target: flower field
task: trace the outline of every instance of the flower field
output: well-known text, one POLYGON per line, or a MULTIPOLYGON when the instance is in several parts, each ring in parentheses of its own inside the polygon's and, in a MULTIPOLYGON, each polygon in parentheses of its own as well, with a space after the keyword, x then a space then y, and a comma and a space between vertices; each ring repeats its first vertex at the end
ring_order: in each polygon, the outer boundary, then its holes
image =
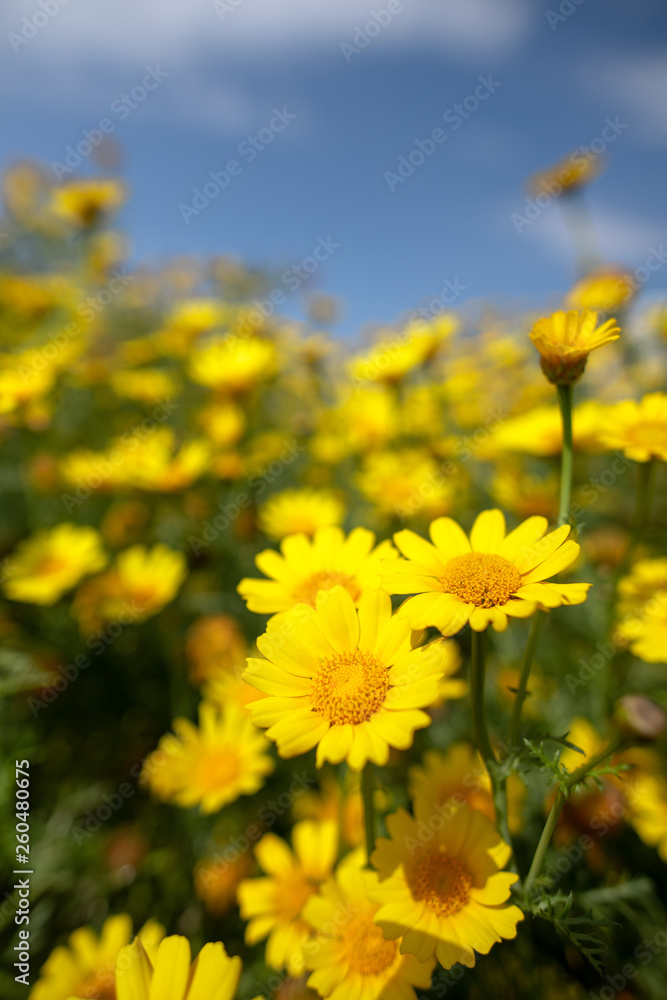
MULTIPOLYGON (((125 240, 112 221, 128 194, 119 180, 82 178, 53 186, 35 164, 22 163, 4 175, 0 284, 0 635, 3 894, 0 933, 7 958, 0 988, 5 1000, 254 1000, 415 1000, 419 998, 663 998, 667 972, 667 770, 664 751, 667 644, 667 393, 667 307, 643 304, 638 273, 586 258, 586 245, 574 242, 580 277, 562 301, 529 315, 486 303, 478 309, 425 308, 349 343, 336 337, 334 301, 312 294, 303 321, 281 316, 274 306, 275 278, 226 257, 172 260, 160 270, 128 264, 125 240)), ((559 179, 559 205, 574 219, 593 171, 559 165, 533 179, 533 193, 559 179)))

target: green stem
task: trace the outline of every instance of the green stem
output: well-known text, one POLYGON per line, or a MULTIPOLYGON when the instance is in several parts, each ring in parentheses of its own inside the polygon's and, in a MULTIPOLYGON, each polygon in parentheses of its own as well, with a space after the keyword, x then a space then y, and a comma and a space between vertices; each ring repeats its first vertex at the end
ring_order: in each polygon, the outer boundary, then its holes
POLYGON ((375 847, 375 829, 374 790, 375 783, 374 778, 374 766, 372 762, 368 761, 365 766, 362 773, 362 789, 364 816, 367 863, 369 867, 371 863, 370 859, 375 847))
POLYGON ((600 763, 619 749, 624 744, 622 739, 618 734, 600 751, 588 759, 580 767, 563 779, 539 840, 529 871, 524 884, 524 898, 528 897, 542 868, 545 856, 559 817, 568 795, 569 790, 577 784, 600 763))
POLYGON ((496 758, 488 734, 484 706, 485 665, 486 631, 479 633, 472 630, 470 687, 472 707, 473 724, 476 744, 484 762, 495 762, 496 758))
POLYGON ((522 707, 527 695, 527 687, 534 657, 544 623, 546 619, 546 612, 538 608, 533 616, 532 624, 522 662, 518 687, 512 710, 508 734, 509 749, 517 748, 519 739, 522 707))
POLYGON ((573 446, 572 441, 572 385, 558 385, 557 389, 563 428, 563 442, 561 464, 560 495, 558 525, 569 523, 570 506, 572 485, 573 446))

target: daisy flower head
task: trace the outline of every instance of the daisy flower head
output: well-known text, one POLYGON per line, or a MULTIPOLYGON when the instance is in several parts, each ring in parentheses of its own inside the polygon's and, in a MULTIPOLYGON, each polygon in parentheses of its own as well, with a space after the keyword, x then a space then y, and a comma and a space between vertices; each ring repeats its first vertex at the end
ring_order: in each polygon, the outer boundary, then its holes
POLYGON ((246 601, 249 611, 272 614, 286 611, 301 603, 315 607, 318 592, 341 586, 348 592, 356 605, 365 591, 379 588, 382 562, 397 557, 397 553, 390 541, 385 541, 376 546, 374 533, 364 528, 357 527, 346 537, 342 529, 336 525, 317 528, 312 539, 301 533, 287 537, 280 543, 280 553, 267 549, 257 555, 255 564, 269 579, 244 578, 238 585, 238 591, 246 601))
POLYGON ((102 548, 102 538, 94 528, 65 523, 50 529, 44 529, 20 543, 16 551, 5 563, 4 594, 11 600, 47 606, 53 605, 66 592, 72 588, 85 576, 101 569, 107 560, 102 548))
POLYGON ((626 457, 637 462, 647 462, 653 459, 667 461, 667 393, 655 392, 646 395, 638 402, 627 400, 606 408, 599 430, 600 441, 608 448, 621 450, 626 457))
POLYGON ((161 739, 157 749, 146 758, 140 779, 156 797, 184 808, 199 804, 201 813, 214 813, 243 795, 252 795, 263 786, 265 777, 273 771, 275 765, 268 753, 269 744, 240 707, 231 704, 222 709, 206 700, 199 705, 199 728, 187 719, 178 718, 172 723, 176 736, 169 734, 161 739))
POLYGON ((475 966, 475 952, 487 954, 495 942, 516 937, 516 925, 523 917, 521 909, 508 903, 511 885, 519 879, 515 873, 501 871, 511 852, 499 836, 492 821, 480 813, 463 806, 445 820, 425 803, 417 803, 415 818, 402 809, 385 820, 390 838, 380 838, 370 861, 379 870, 380 881, 369 895, 382 905, 374 918, 387 939, 401 939, 400 952, 414 955, 423 963, 434 955, 446 970, 458 962, 469 967, 475 966), (433 835, 428 839, 423 838, 423 823, 433 835))
POLYGON ((426 727, 431 721, 424 708, 434 703, 441 695, 441 681, 448 654, 440 640, 415 649, 417 639, 407 618, 392 615, 391 598, 379 590, 363 593, 357 610, 349 593, 341 586, 319 593, 315 609, 303 604, 270 622, 266 633, 257 640, 257 646, 266 659, 249 659, 244 679, 268 696, 248 706, 255 725, 267 728, 267 735, 276 742, 280 756, 287 758, 307 752, 317 745, 316 764, 347 762, 352 769, 360 770, 368 760, 383 766, 387 761, 390 748, 405 749, 412 745, 414 730, 426 727))
POLYGON ((301 488, 303 489, 288 489, 272 495, 260 509, 258 521, 261 530, 272 539, 279 540, 293 534, 302 533, 311 537, 318 528, 340 524, 345 516, 345 506, 341 499, 331 490, 323 489, 301 488))
POLYGON ((532 328, 530 335, 531 340, 540 353, 542 370, 549 381, 558 385, 569 385, 577 381, 583 373, 589 354, 593 351, 617 339, 620 333, 620 329, 613 318, 599 325, 597 312, 590 310, 555 311, 551 316, 538 319, 532 328))
POLYGON ((162 998, 173 1000, 232 1000, 241 974, 241 958, 227 956, 224 945, 220 942, 205 944, 192 965, 190 944, 185 937, 174 935, 164 939, 155 953, 150 955, 139 938, 122 949, 118 957, 116 976, 116 1000, 156 1000, 162 998))
POLYGON ((265 834, 255 847, 255 857, 265 876, 243 880, 238 887, 238 896, 242 918, 248 921, 245 933, 245 942, 250 946, 268 937, 265 958, 268 965, 275 969, 288 968, 293 975, 303 970, 303 945, 311 933, 311 926, 303 919, 302 910, 308 899, 316 892, 319 885, 330 876, 338 850, 338 824, 333 821, 304 821, 295 825, 292 832, 293 851, 280 837, 272 833, 265 834))
POLYGON ((369 891, 378 886, 378 874, 365 869, 365 851, 357 849, 345 857, 338 866, 334 875, 321 886, 318 894, 310 897, 303 910, 304 919, 316 930, 316 937, 304 942, 305 967, 313 970, 307 982, 322 997, 331 1000, 347 1000, 352 996, 365 1000, 379 1000, 386 997, 416 1000, 417 996, 414 987, 429 989, 435 960, 419 961, 415 956, 400 953, 400 941, 386 939, 374 918, 381 905, 369 898, 369 891))
POLYGON ((507 535, 504 516, 499 509, 480 512, 474 523, 469 538, 452 518, 439 518, 430 524, 431 544, 410 530, 399 531, 393 539, 405 558, 387 566, 383 578, 383 589, 391 594, 415 594, 398 609, 415 629, 436 626, 444 636, 454 635, 467 623, 478 633, 491 625, 498 631, 505 631, 509 617, 528 618, 539 607, 546 609, 582 603, 591 584, 581 583, 564 584, 545 581, 574 563, 581 547, 567 537, 571 528, 566 524, 547 534, 547 518, 533 515, 507 535))
POLYGON ((51 207, 55 215, 71 224, 87 229, 92 227, 119 209, 127 197, 126 186, 116 179, 90 178, 79 178, 65 183, 55 188, 52 193, 51 207))
MULTIPOLYGON (((98 936, 91 927, 80 927, 71 934, 66 945, 56 947, 41 970, 40 977, 31 991, 30 1000, 68 1000, 72 997, 93 998, 100 1000, 116 1000, 116 960, 122 948, 129 944, 133 937, 131 917, 127 914, 117 914, 107 918, 98 936)), ((163 927, 150 920, 141 930, 138 937, 147 953, 154 954, 164 935, 163 927)))

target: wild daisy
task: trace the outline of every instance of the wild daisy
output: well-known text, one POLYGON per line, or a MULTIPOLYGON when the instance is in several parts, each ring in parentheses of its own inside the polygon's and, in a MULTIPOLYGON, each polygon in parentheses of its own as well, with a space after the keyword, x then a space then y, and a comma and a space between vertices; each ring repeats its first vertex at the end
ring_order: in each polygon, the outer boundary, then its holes
POLYGON ((246 578, 239 583, 238 590, 251 611, 270 614, 285 611, 302 602, 314 608, 318 593, 340 585, 350 594, 354 602, 358 603, 364 591, 379 588, 382 560, 396 558, 397 554, 390 541, 385 541, 376 546, 374 533, 364 528, 356 528, 346 537, 341 528, 330 526, 317 529, 311 540, 304 534, 290 535, 280 543, 280 555, 273 550, 265 550, 257 555, 255 561, 258 569, 271 579, 265 580, 246 578))
POLYGON ((507 535, 503 513, 496 509, 479 513, 468 537, 454 520, 442 517, 431 523, 429 531, 433 545, 408 529, 394 535, 395 543, 406 558, 388 565, 383 576, 383 588, 390 594, 415 594, 398 611, 416 629, 435 625, 446 637, 455 634, 468 622, 474 631, 483 631, 491 624, 499 632, 507 627, 509 617, 528 618, 539 607, 546 609, 582 603, 591 585, 586 583, 559 584, 545 581, 573 563, 579 552, 580 546, 567 538, 570 528, 566 524, 545 535, 548 523, 545 517, 532 516, 507 535))
POLYGON ((415 649, 416 638, 407 619, 393 615, 389 596, 377 590, 363 593, 357 610, 349 593, 339 586, 318 595, 315 610, 303 604, 274 620, 256 644, 267 659, 249 659, 244 678, 268 697, 249 705, 253 722, 268 729, 267 735, 276 742, 280 756, 288 758, 306 752, 317 745, 317 764, 346 762, 355 770, 361 769, 369 759, 381 765, 387 762, 390 747, 404 749, 412 745, 414 730, 428 726, 431 717, 422 709, 438 700, 445 657, 439 640, 415 649))
POLYGON ((5 595, 11 600, 47 606, 52 605, 67 591, 74 587, 84 576, 99 570, 105 565, 107 558, 102 549, 102 538, 94 528, 65 523, 50 529, 44 529, 19 544, 16 551, 5 562, 5 582, 3 588, 5 595))
POLYGON ((285 490, 270 497, 260 509, 258 521, 261 530, 271 538, 278 540, 300 532, 311 537, 318 528, 341 524, 345 514, 345 505, 335 493, 327 489, 318 489, 303 488, 285 490))
POLYGON ((541 355, 541 367, 548 380, 556 384, 567 385, 577 381, 583 373, 589 354, 593 351, 617 339, 620 333, 620 329, 613 318, 599 325, 597 313, 591 310, 570 310, 555 312, 550 316, 539 319, 532 327, 530 338, 541 355))
MULTIPOLYGON (((30 995, 30 1000, 68 1000, 73 997, 91 998, 91 1000, 116 1000, 116 960, 122 948, 130 943, 132 936, 132 918, 127 914, 117 914, 106 919, 99 936, 89 927, 81 927, 71 934, 67 944, 56 947, 44 965, 30 995)), ((154 956, 164 933, 163 927, 150 920, 138 934, 146 953, 154 956)))
POLYGON ((234 705, 222 709, 204 700, 199 707, 200 728, 185 718, 176 719, 172 725, 177 736, 167 735, 161 739, 157 749, 145 759, 141 779, 156 797, 185 808, 199 804, 201 813, 214 813, 240 796, 254 794, 263 786, 265 777, 273 771, 275 762, 267 755, 268 742, 241 709, 234 705))
POLYGON ((469 967, 475 966, 475 952, 487 954, 495 942, 516 937, 516 924, 524 917, 519 907, 508 904, 511 886, 519 876, 500 870, 510 854, 489 818, 464 806, 445 820, 424 802, 418 805, 414 818, 402 809, 385 820, 391 839, 381 838, 370 860, 379 871, 380 883, 368 893, 382 906, 374 917, 387 939, 401 939, 400 952, 414 955, 424 963, 434 955, 445 969, 459 962, 469 967))
POLYGON ((335 873, 305 904, 303 916, 318 934, 304 944, 305 965, 312 971, 307 983, 322 997, 339 1000, 355 997, 359 1000, 380 1000, 392 997, 402 1000, 416 1000, 415 986, 428 990, 435 961, 433 957, 423 963, 412 955, 400 954, 400 941, 387 940, 373 918, 381 906, 369 898, 369 891, 378 885, 377 873, 365 869, 365 851, 357 849, 346 857, 338 866, 335 873))
POLYGON ((626 457, 637 462, 647 462, 653 459, 667 461, 667 393, 655 392, 646 395, 638 402, 627 400, 606 408, 599 429, 600 440, 607 448, 622 450, 626 457))
POLYGON ((122 949, 118 957, 116 977, 116 1000, 156 1000, 162 998, 173 1000, 232 1000, 241 974, 241 958, 227 956, 224 945, 220 942, 205 944, 192 965, 190 944, 185 937, 175 935, 164 939, 154 955, 149 955, 139 939, 122 949))
POLYGON ((266 877, 243 880, 237 889, 242 919, 249 921, 245 933, 246 944, 252 945, 268 936, 265 959, 268 965, 276 969, 288 968, 293 974, 303 969, 302 947, 312 930, 302 917, 303 907, 319 886, 331 873, 338 850, 338 824, 332 821, 321 822, 305 821, 295 825, 292 832, 293 852, 282 839, 272 833, 265 834, 255 848, 255 856, 266 877))

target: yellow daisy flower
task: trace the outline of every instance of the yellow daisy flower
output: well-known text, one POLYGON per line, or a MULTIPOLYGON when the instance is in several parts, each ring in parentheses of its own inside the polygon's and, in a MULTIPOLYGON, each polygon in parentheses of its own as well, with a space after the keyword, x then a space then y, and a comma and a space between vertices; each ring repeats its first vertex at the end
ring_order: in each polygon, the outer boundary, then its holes
POLYGON ((317 529, 311 541, 304 533, 289 536, 280 543, 281 555, 270 549, 257 554, 255 561, 258 569, 272 579, 266 580, 244 578, 237 588, 251 611, 270 614, 285 611, 300 603, 305 603, 314 608, 318 592, 341 585, 357 604, 365 591, 379 588, 382 560, 397 558, 398 554, 388 539, 374 548, 375 536, 373 532, 361 527, 356 528, 346 537, 341 527, 331 526, 317 529))
POLYGON ((173 374, 161 369, 154 369, 145 368, 134 370, 120 370, 112 373, 110 379, 111 387, 118 396, 146 403, 152 403, 173 397, 179 391, 179 383, 173 374))
POLYGON ((545 194, 555 197, 579 189, 596 177, 601 171, 603 164, 599 157, 590 158, 574 154, 570 154, 559 162, 532 175, 528 182, 529 190, 534 194, 545 194))
POLYGON ((52 605, 67 591, 74 587, 84 576, 99 570, 105 565, 107 558, 102 549, 102 538, 96 530, 90 527, 80 527, 70 523, 63 523, 51 529, 45 529, 20 543, 15 552, 5 561, 4 570, 5 574, 4 593, 11 600, 47 606, 52 605))
POLYGON ((510 850, 499 837, 493 823, 486 816, 462 806, 446 821, 427 804, 417 801, 415 818, 402 809, 385 820, 391 839, 380 838, 370 860, 379 871, 381 882, 368 894, 382 905, 374 919, 388 939, 395 940, 402 937, 401 952, 415 955, 422 962, 434 955, 445 969, 459 962, 469 967, 475 966, 475 952, 487 954, 495 942, 516 937, 516 925, 524 916, 517 906, 507 904, 511 885, 519 879, 516 874, 500 870, 509 858, 510 850))
POLYGON ((125 201, 127 193, 124 185, 119 180, 90 178, 72 180, 54 189, 52 195, 52 207, 55 214, 66 221, 88 229, 96 224, 103 216, 114 213, 125 201))
POLYGON ((295 825, 292 831, 293 852, 284 841, 273 833, 266 833, 255 847, 255 856, 266 877, 247 879, 239 884, 238 895, 242 919, 249 921, 244 935, 247 945, 253 945, 268 936, 265 959, 268 966, 277 969, 288 968, 293 975, 303 969, 302 947, 312 931, 302 916, 303 907, 319 886, 331 873, 338 850, 338 828, 336 823, 304 821, 295 825))
POLYGON ((564 525, 545 535, 548 523, 545 517, 532 516, 507 535, 502 511, 495 509, 479 513, 468 537, 454 520, 442 517, 431 523, 429 531, 433 545, 407 529, 393 536, 397 546, 407 558, 387 566, 383 578, 383 588, 390 594, 417 594, 402 605, 398 615, 406 617, 414 628, 436 627, 446 636, 454 635, 468 622, 474 631, 483 631, 491 624, 499 632, 507 627, 509 617, 527 618, 539 607, 546 609, 582 603, 591 584, 583 583, 562 584, 544 582, 573 563, 579 554, 579 545, 567 538, 571 527, 564 525))
POLYGON ((227 956, 224 945, 220 942, 205 944, 192 965, 190 945, 186 938, 175 935, 163 940, 155 954, 150 956, 139 939, 122 949, 117 960, 116 982, 117 1000, 157 1000, 161 998, 172 1000, 232 1000, 241 974, 241 958, 227 956))
POLYGON ((654 598, 660 599, 660 591, 667 591, 667 558, 646 558, 635 561, 628 575, 624 576, 619 580, 617 589, 618 599, 617 612, 618 616, 641 614, 644 606, 654 598))
POLYGON ((655 459, 667 461, 667 393, 656 392, 645 395, 639 402, 629 400, 607 407, 599 431, 600 441, 609 448, 622 450, 626 457, 637 462, 645 462, 655 459))
POLYGON ((223 710, 203 700, 199 706, 199 728, 187 719, 177 718, 173 724, 176 737, 169 734, 161 739, 156 750, 145 759, 141 779, 156 797, 184 808, 199 804, 201 813, 214 813, 243 795, 252 795, 262 787, 266 776, 273 771, 275 763, 267 753, 269 744, 243 711, 232 705, 223 710))
POLYGON ((643 842, 648 845, 656 848, 661 859, 667 863, 667 778, 663 775, 643 772, 631 772, 625 789, 630 806, 629 821, 643 842))
POLYGON ((195 349, 190 356, 190 376, 196 383, 231 394, 246 393, 275 374, 277 363, 275 345, 269 341, 252 338, 226 337, 208 343, 195 349))
POLYGON ((219 614, 212 614, 197 618, 187 633, 185 651, 192 683, 198 685, 205 681, 234 670, 245 663, 246 643, 238 622, 231 616, 219 614))
POLYGON ((556 311, 552 316, 540 318, 533 326, 529 337, 541 355, 541 368, 551 383, 566 385, 577 381, 583 373, 589 353, 617 339, 620 333, 620 329, 613 318, 598 326, 598 314, 591 310, 556 311))
MULTIPOLYGON (((107 918, 99 936, 89 927, 81 927, 70 935, 67 945, 56 947, 47 960, 29 996, 29 1000, 67 1000, 71 997, 93 998, 97 1000, 116 1000, 116 984, 115 967, 118 954, 132 940, 132 918, 127 914, 119 914, 107 918)), ((163 927, 150 920, 139 932, 139 937, 148 954, 154 954, 164 934, 163 927)))
POLYGON ((156 614, 174 598, 187 574, 185 555, 158 543, 150 549, 141 545, 132 546, 119 554, 113 566, 105 573, 89 581, 78 590, 72 606, 72 611, 84 631, 92 631, 101 624, 120 620, 129 617, 134 622, 142 621, 156 614))
POLYGON ((400 953, 400 941, 386 940, 373 918, 381 906, 369 898, 369 893, 379 885, 377 873, 364 869, 366 852, 357 848, 338 865, 334 876, 321 886, 318 894, 310 897, 303 910, 303 918, 317 931, 317 936, 303 945, 306 967, 314 970, 307 981, 321 997, 333 1000, 348 1000, 351 996, 363 1000, 380 1000, 392 997, 402 1000, 418 1000, 414 987, 428 990, 435 961, 433 957, 423 962, 412 955, 400 953))
POLYGON ((303 604, 270 622, 266 633, 257 640, 257 646, 267 659, 249 659, 244 679, 269 696, 249 706, 254 724, 268 728, 267 735, 276 742, 279 754, 287 758, 307 752, 317 744, 316 764, 346 762, 357 771, 369 760, 381 765, 387 762, 390 747, 405 749, 412 744, 414 730, 430 725, 430 716, 422 709, 438 700, 445 656, 440 640, 414 649, 418 636, 413 635, 408 619, 392 615, 391 598, 380 591, 367 591, 361 598, 357 612, 350 594, 341 586, 319 594, 315 610, 303 604))
POLYGON ((630 273, 619 269, 615 270, 606 269, 589 274, 583 278, 571 289, 566 298, 567 308, 579 310, 597 310, 609 313, 627 305, 634 295, 637 286, 630 273))
MULTIPOLYGON (((409 794, 412 800, 421 800, 432 807, 446 807, 443 811, 447 816, 461 806, 467 806, 482 813, 491 820, 495 820, 491 783, 486 769, 478 752, 470 744, 458 743, 453 745, 444 753, 437 750, 429 750, 424 754, 422 763, 409 769, 409 794)), ((513 771, 508 778, 508 809, 510 830, 513 834, 522 828, 522 811, 526 790, 519 776, 513 771)))
POLYGON ((287 536, 299 533, 312 536, 318 528, 340 524, 345 516, 345 505, 339 497, 330 490, 305 489, 289 489, 273 495, 260 509, 258 520, 260 529, 267 535, 276 540, 281 540, 287 536))
POLYGON ((629 612, 616 627, 614 635, 615 640, 628 643, 632 654, 649 663, 667 663, 667 592, 663 589, 655 592, 654 597, 646 602, 643 608, 634 613, 629 612))

